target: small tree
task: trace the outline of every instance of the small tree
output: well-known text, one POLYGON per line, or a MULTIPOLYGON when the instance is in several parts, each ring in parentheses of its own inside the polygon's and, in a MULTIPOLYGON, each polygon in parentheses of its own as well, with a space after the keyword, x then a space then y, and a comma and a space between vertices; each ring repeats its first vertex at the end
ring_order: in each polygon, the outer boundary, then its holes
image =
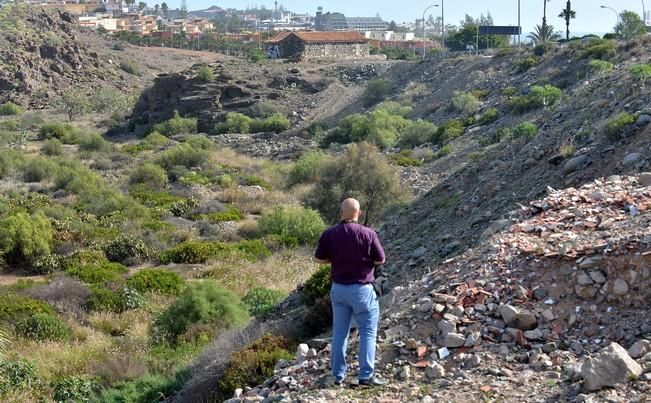
POLYGON ((371 106, 380 102, 384 100, 388 96, 390 89, 390 84, 387 80, 377 79, 368 82, 363 98, 364 98, 364 104, 367 106, 371 106))
POLYGON ((67 115, 69 121, 73 121, 87 113, 91 110, 92 105, 88 96, 82 91, 78 89, 70 89, 63 92, 53 103, 53 107, 58 111, 67 115))
POLYGON ((41 213, 31 215, 21 212, 10 216, 0 221, 0 250, 4 256, 8 263, 25 264, 33 263, 37 259, 50 253, 53 238, 51 225, 47 218, 41 213))
POLYGON ((642 36, 646 34, 646 28, 645 24, 637 13, 630 11, 625 11, 620 14, 620 19, 619 23, 615 27, 615 33, 620 37, 624 39, 630 39, 642 36))
POLYGON ((363 222, 366 224, 378 222, 385 208, 391 203, 402 198, 404 194, 395 170, 378 151, 376 147, 365 142, 350 145, 344 154, 325 166, 311 193, 307 195, 306 200, 310 206, 320 211, 327 221, 336 222, 338 215, 341 201, 348 197, 355 197, 360 201, 363 212, 363 222))

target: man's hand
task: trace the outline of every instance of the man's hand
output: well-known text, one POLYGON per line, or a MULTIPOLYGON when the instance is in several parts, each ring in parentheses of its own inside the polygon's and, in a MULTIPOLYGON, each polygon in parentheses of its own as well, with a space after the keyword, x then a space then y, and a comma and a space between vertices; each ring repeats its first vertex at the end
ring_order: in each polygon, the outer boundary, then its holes
POLYGON ((330 264, 330 261, 329 260, 325 260, 321 259, 315 257, 314 260, 316 262, 320 264, 330 264))
POLYGON ((381 260, 383 261, 375 261, 373 262, 375 266, 379 266, 384 264, 385 262, 385 260, 381 260))

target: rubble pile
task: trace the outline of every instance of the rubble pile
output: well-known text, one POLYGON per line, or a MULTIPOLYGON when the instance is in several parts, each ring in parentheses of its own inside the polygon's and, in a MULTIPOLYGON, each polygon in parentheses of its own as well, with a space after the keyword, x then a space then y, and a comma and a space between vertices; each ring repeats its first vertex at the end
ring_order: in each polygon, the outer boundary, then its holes
MULTIPOLYGON (((604 393, 618 401, 633 401, 651 392, 651 318, 648 314, 648 301, 651 294, 651 174, 642 174, 637 177, 613 177, 597 180, 580 187, 558 191, 550 188, 547 197, 520 207, 500 229, 493 229, 480 246, 445 262, 419 280, 393 289, 381 299, 383 308, 379 332, 378 373, 392 380, 392 386, 383 390, 383 397, 405 400, 452 398, 457 402, 494 392, 503 399, 530 399, 534 401, 556 398, 574 401, 590 401, 592 392, 604 393), (425 395, 416 386, 433 382, 440 388, 425 395)), ((296 362, 279 364, 275 376, 262 385, 236 395, 233 401, 291 401, 298 396, 303 401, 346 400, 337 389, 319 389, 332 386, 334 380, 328 378, 328 346, 318 351, 301 346, 296 362)), ((354 337, 349 349, 353 355, 357 347, 354 337)))

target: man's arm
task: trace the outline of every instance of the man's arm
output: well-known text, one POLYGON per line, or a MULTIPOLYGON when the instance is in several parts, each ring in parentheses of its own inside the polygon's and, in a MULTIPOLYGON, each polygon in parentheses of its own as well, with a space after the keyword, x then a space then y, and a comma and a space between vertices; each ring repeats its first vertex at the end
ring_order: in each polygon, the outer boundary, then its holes
POLYGON ((318 242, 316 251, 315 252, 314 261, 321 264, 330 264, 329 255, 328 244, 327 239, 324 232, 321 236, 318 242))
POLYGON ((385 253, 376 233, 371 244, 371 256, 375 266, 384 264, 386 259, 385 257, 385 253))
POLYGON ((326 259, 320 259, 316 257, 314 257, 314 261, 321 264, 330 264, 330 261, 326 259))

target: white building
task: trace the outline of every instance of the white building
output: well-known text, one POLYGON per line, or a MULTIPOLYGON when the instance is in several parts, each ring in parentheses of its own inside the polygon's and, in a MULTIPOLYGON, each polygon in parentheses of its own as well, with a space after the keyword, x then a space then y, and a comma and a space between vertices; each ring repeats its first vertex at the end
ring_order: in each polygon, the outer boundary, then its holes
POLYGON ((365 31, 364 36, 368 39, 382 41, 413 41, 415 37, 414 33, 399 33, 391 31, 365 31))

